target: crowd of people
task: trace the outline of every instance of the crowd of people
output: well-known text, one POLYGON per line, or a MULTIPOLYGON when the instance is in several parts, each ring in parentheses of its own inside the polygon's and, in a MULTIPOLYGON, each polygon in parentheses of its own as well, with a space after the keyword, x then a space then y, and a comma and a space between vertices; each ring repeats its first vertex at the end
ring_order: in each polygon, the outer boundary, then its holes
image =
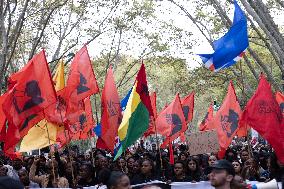
POLYGON ((284 168, 278 161, 271 147, 267 144, 259 143, 250 149, 244 144, 234 144, 227 150, 224 159, 218 161, 218 157, 215 153, 195 155, 190 155, 186 145, 181 144, 174 147, 174 165, 169 164, 169 155, 167 150, 158 150, 153 143, 150 150, 140 145, 135 149, 126 151, 116 162, 108 151, 94 148, 86 153, 82 154, 75 148, 68 148, 71 150, 56 151, 47 157, 43 155, 37 156, 24 156, 11 160, 1 154, 0 161, 0 188, 11 188, 11 181, 5 182, 5 179, 13 179, 15 184, 23 185, 27 188, 79 188, 91 186, 96 186, 96 188, 107 188, 116 189, 129 188, 134 185, 140 184, 155 180, 163 181, 167 183, 176 182, 191 182, 210 181, 211 185, 217 188, 231 188, 236 189, 246 188, 246 181, 254 181, 267 182, 275 178, 280 183, 283 179, 284 168))

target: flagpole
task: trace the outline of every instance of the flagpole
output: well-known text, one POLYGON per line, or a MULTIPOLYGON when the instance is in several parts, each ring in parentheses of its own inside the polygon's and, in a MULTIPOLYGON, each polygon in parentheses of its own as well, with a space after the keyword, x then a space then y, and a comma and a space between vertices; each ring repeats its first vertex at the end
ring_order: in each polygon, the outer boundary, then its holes
MULTIPOLYGON (((75 187, 75 179, 73 165, 72 158, 70 154, 70 149, 68 144, 65 145, 67 145, 69 160, 70 158, 71 169, 72 179, 74 187, 75 187)), ((64 123, 62 115, 61 109, 59 109, 60 113, 61 121, 64 125, 64 123)), ((67 137, 65 127, 63 124, 64 130, 64 135, 67 143, 67 137)), ((69 137, 70 141, 71 141, 70 134, 69 137)), ((69 132, 68 133, 69 135, 69 132)))
MULTIPOLYGON (((244 84, 243 73, 242 64, 242 60, 240 60, 240 64, 241 78, 242 90, 243 100, 244 105, 246 100, 245 89, 244 84)), ((251 140, 250 134, 251 132, 251 128, 249 129, 247 129, 247 135, 248 149, 250 159, 252 157, 252 153, 251 140)))
MULTIPOLYGON (((73 184, 75 188, 75 183, 76 185, 75 180, 73 165, 73 160, 71 155, 70 154, 70 149, 69 144, 65 144, 67 145, 69 160, 70 158, 71 171, 73 183, 73 184)), ((64 132, 66 140, 67 142, 67 136, 66 131, 64 128, 64 132)), ((71 142, 71 138, 68 130, 68 136, 71 142)))
POLYGON ((50 152, 51 156, 52 168, 53 174, 54 184, 56 182, 55 173, 54 163, 52 158, 52 154, 50 146, 51 145, 49 132, 48 129, 47 125, 47 121, 46 120, 45 125, 47 134, 49 145, 50 152))
POLYGON ((160 159, 161 164, 160 162, 160 165, 162 173, 163 178, 164 177, 163 164, 161 155, 161 151, 158 139, 157 132, 156 122, 154 121, 156 121, 154 117, 153 120, 153 122, 155 131, 156 145, 157 145, 160 159))

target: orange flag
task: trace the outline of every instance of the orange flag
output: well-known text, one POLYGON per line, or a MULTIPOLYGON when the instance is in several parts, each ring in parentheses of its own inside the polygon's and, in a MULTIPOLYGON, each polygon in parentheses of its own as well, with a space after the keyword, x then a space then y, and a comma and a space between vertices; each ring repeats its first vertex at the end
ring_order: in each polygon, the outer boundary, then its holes
POLYGON ((114 151, 115 143, 115 137, 117 137, 118 128, 121 122, 122 118, 120 103, 119 97, 115 83, 112 70, 113 69, 109 68, 106 77, 103 91, 102 92, 101 104, 102 108, 101 124, 102 128, 102 133, 101 137, 104 142, 108 148, 109 150, 114 151))
POLYGON ((199 130, 202 131, 210 130, 208 123, 209 122, 213 119, 213 110, 214 112, 213 108, 213 104, 210 104, 210 105, 206 114, 204 118, 200 124, 199 126, 199 130))
MULTIPOLYGON (((32 58, 20 71, 14 74, 9 77, 9 88, 6 100, 3 104, 4 111, 7 118, 9 122, 18 127, 20 127, 20 124, 24 121, 30 119, 35 116, 35 114, 41 111, 48 106, 56 102, 56 95, 55 91, 49 70, 46 59, 44 50, 32 58)), ((19 128, 21 130, 25 128, 19 128)))
POLYGON ((279 91, 275 93, 277 94, 275 95, 277 103, 278 103, 283 117, 284 119, 284 95, 280 92, 279 91))
POLYGON ((172 141, 176 139, 180 134, 181 131, 186 130, 186 124, 179 96, 179 94, 177 94, 175 98, 170 105, 165 108, 158 116, 156 121, 157 133, 167 137, 171 139, 168 140, 172 141))
POLYGON ((238 126, 239 122, 242 112, 236 96, 234 88, 232 83, 230 80, 230 83, 228 87, 228 91, 226 96, 221 107, 220 108, 213 119, 211 124, 216 128, 218 134, 218 138, 220 146, 221 150, 220 148, 219 158, 223 158, 224 155, 226 150, 230 144, 237 131, 239 127, 238 126))
POLYGON ((88 52, 87 47, 83 46, 76 54, 71 64, 71 66, 66 86, 67 87, 67 91, 66 91, 70 97, 70 98, 67 99, 70 101, 77 101, 82 100, 87 97, 93 94, 99 93, 99 89, 97 83, 92 66, 88 52))

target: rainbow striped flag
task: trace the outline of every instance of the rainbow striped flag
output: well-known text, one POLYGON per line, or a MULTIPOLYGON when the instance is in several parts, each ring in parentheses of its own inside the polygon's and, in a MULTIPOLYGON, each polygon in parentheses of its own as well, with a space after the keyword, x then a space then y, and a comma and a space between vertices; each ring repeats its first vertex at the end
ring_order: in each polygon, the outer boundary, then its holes
POLYGON ((141 67, 138 73, 128 101, 124 112, 122 121, 118 129, 118 135, 121 142, 121 146, 118 151, 114 159, 115 160, 131 145, 140 137, 142 136, 149 126, 149 122, 150 116, 153 116, 153 112, 150 99, 147 82, 145 68, 144 64, 142 63, 141 67))

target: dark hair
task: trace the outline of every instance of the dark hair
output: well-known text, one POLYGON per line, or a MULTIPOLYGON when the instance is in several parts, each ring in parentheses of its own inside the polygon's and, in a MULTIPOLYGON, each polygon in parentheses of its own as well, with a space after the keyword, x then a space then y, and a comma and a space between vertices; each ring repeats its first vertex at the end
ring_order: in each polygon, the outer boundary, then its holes
POLYGON ((187 167, 187 173, 192 179, 193 180, 197 181, 197 182, 201 180, 201 172, 199 164, 199 162, 191 156, 188 158, 186 169, 187 167), (194 161, 196 165, 196 169, 195 171, 191 171, 188 167, 188 163, 191 161, 194 161))
POLYGON ((109 189, 113 186, 116 186, 118 184, 118 180, 124 176, 128 176, 126 174, 118 171, 115 171, 111 172, 111 173, 108 180, 107 181, 107 188, 109 189))
POLYGON ((111 174, 111 171, 109 169, 105 168, 101 169, 98 173, 98 183, 100 184, 107 185, 108 183, 109 178, 111 174))

